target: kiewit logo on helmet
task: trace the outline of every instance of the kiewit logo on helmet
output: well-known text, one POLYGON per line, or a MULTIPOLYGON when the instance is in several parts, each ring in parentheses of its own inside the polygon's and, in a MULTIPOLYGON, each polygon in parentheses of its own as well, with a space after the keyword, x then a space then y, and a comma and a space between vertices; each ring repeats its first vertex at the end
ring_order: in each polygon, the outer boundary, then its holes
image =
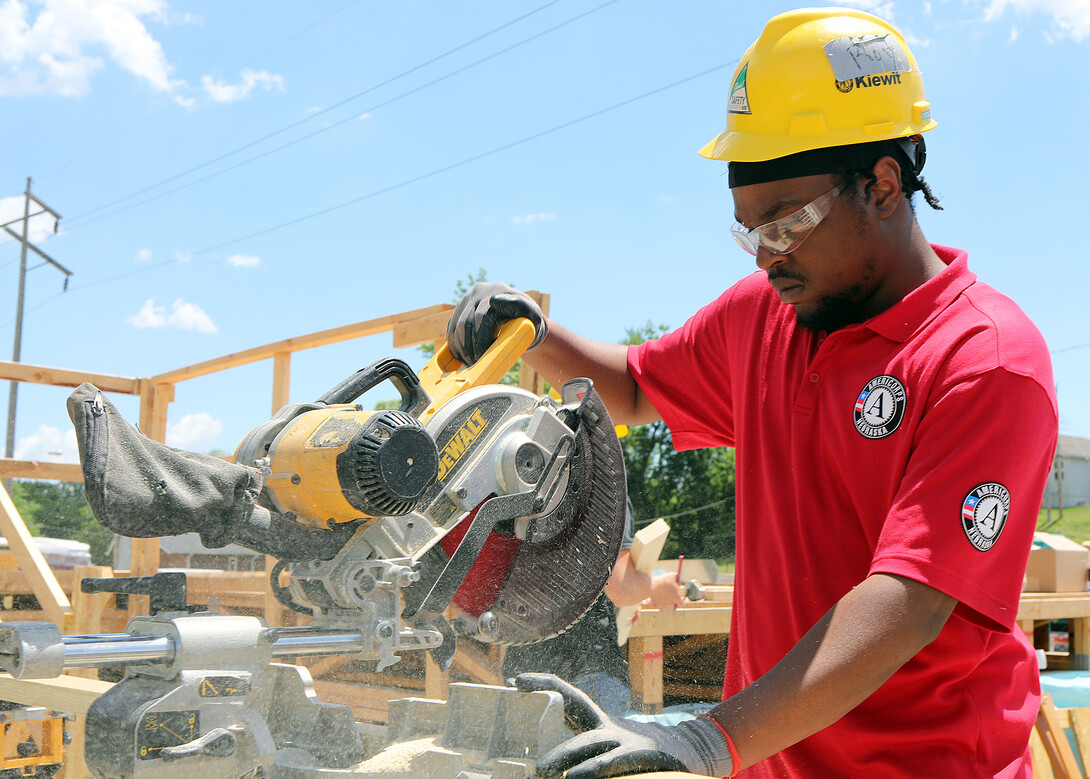
POLYGON ((844 93, 850 92, 856 87, 863 88, 892 85, 901 83, 901 72, 896 72, 876 75, 863 76, 836 82, 837 89, 844 93))

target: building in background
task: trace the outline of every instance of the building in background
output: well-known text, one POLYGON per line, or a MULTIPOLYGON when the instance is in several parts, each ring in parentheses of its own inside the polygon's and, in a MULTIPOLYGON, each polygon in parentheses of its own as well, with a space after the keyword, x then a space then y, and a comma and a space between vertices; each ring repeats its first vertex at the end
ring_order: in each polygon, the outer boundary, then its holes
POLYGON ((1057 450, 1042 501, 1042 508, 1066 508, 1090 504, 1090 439, 1060 435, 1057 450))
MULTIPOLYGON (((205 548, 196 533, 160 538, 160 569, 204 569, 238 571, 265 570, 265 556, 244 547, 235 544, 213 549, 205 548)), ((128 570, 131 566, 131 556, 132 540, 127 537, 116 537, 112 547, 114 570, 128 570)))

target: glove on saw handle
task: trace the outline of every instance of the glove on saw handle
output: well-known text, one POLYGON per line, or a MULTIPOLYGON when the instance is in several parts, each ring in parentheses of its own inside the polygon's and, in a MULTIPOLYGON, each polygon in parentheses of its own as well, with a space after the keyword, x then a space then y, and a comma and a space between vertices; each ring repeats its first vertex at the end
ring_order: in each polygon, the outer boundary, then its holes
POLYGON ((477 282, 457 304, 450 318, 447 329, 447 340, 451 352, 456 359, 467 365, 472 365, 481 358, 495 339, 498 326, 506 321, 519 318, 529 319, 535 326, 536 337, 529 348, 533 349, 543 343, 548 331, 546 320, 538 304, 527 295, 505 284, 477 282))
POLYGON ((233 542, 283 561, 331 559, 355 531, 349 523, 334 529, 309 528, 255 504, 264 482, 260 470, 207 455, 170 448, 139 433, 95 386, 84 382, 68 397, 67 408, 76 432, 85 485, 85 495, 98 522, 112 531, 130 537, 156 537, 198 532, 205 547, 216 548, 233 542))
POLYGON ((563 776, 567 779, 595 779, 661 771, 680 771, 718 777, 730 776, 734 767, 726 737, 715 723, 703 716, 672 726, 609 717, 583 692, 552 674, 528 673, 515 677, 516 687, 522 691, 556 691, 563 697, 566 723, 578 733, 575 737, 558 745, 541 757, 537 763, 537 775, 544 777, 563 776))

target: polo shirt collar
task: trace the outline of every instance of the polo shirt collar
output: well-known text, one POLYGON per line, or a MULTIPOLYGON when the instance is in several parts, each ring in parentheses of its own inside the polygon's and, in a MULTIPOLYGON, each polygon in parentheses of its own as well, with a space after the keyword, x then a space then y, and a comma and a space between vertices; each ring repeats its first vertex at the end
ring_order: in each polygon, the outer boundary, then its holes
POLYGON ((930 319, 946 308, 967 288, 978 278, 968 267, 968 255, 966 251, 932 243, 932 248, 948 268, 911 292, 893 306, 860 325, 871 330, 884 337, 896 342, 905 342, 930 319))

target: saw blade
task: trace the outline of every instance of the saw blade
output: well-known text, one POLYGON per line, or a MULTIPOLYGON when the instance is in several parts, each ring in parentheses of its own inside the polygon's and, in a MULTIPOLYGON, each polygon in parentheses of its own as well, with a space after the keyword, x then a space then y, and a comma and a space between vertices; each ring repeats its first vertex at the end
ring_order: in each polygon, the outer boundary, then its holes
POLYGON ((511 645, 533 643, 561 634, 587 612, 604 588, 619 554, 625 523, 626 487, 623 453, 608 411, 589 380, 577 379, 564 385, 565 400, 581 400, 573 453, 569 457, 567 485, 560 501, 550 513, 533 521, 514 559, 508 575, 491 610, 499 622, 490 642, 511 645))

